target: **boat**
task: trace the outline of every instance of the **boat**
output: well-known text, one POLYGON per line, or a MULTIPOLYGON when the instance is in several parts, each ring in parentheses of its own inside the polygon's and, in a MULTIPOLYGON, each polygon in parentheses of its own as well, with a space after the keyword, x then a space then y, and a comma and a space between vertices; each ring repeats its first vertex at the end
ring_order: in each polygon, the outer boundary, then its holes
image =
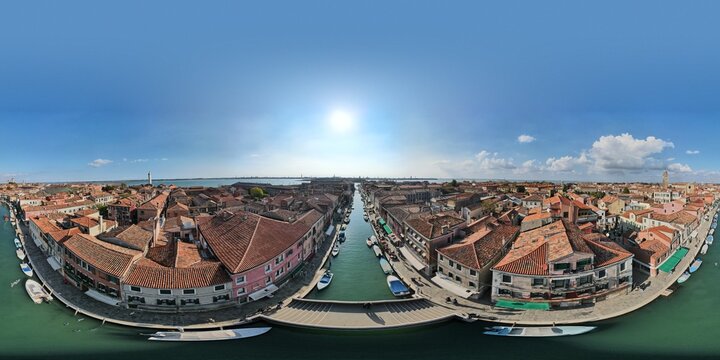
POLYGON ((548 337, 569 336, 585 334, 597 328, 593 326, 559 326, 537 327, 521 327, 499 326, 486 328, 484 335, 516 337, 548 337))
POLYGON ((404 283, 397 277, 392 275, 388 275, 386 279, 388 286, 390 290, 394 296, 399 297, 405 296, 410 294, 410 291, 404 283))
POLYGON ((393 273, 393 270, 389 262, 388 262, 386 258, 382 257, 381 256, 379 262, 383 272, 387 275, 389 275, 393 273))
POLYGON ((709 247, 708 244, 704 244, 701 249, 700 252, 700 253, 704 255, 706 254, 709 247))
POLYGON ((380 257, 382 255, 382 251, 381 250, 377 245, 373 245, 372 248, 373 251, 377 257, 380 257))
POLYGON ((373 245, 373 240, 372 242, 371 238, 368 238, 366 241, 367 246, 370 247, 373 245))
POLYGON ((199 331, 183 332, 185 331, 161 331, 150 334, 142 334, 145 335, 149 335, 148 340, 155 341, 170 341, 181 342, 186 341, 190 342, 205 341, 209 341, 232 340, 248 338, 262 335, 271 330, 271 327, 260 327, 256 328, 250 328, 221 330, 199 331))
POLYGON ((370 238, 370 239, 373 244, 377 244, 378 243, 377 238, 375 235, 371 235, 370 238))
POLYGON ((28 264, 24 262, 23 261, 20 265, 20 267, 24 274, 28 276, 28 277, 32 277, 33 276, 33 272, 32 268, 30 268, 28 264))
POLYGON ((22 248, 22 245, 19 239, 17 238, 15 238, 14 241, 14 243, 16 247, 16 249, 18 249, 22 248))
POLYGON ((21 260, 25 260, 26 256, 25 252, 21 249, 17 249, 16 252, 16 256, 21 260))
POLYGON ((345 224, 344 223, 341 227, 341 230, 346 230, 347 229, 347 225, 345 224))
POLYGON ((691 275, 690 273, 686 271, 678 278, 677 283, 681 284, 682 283, 683 283, 689 279, 691 275))
POLYGON ((39 283, 31 279, 28 279, 25 284, 26 291, 33 301, 34 303, 39 304, 44 300, 48 301, 52 300, 52 296, 46 293, 45 291, 39 283))
POLYGON ((713 236, 709 236, 706 238, 706 242, 708 245, 712 245, 713 241, 714 243, 714 238, 713 236))
POLYGON ((709 233, 710 235, 714 235, 715 229, 710 229, 709 233))
POLYGON ((344 242, 346 240, 346 236, 344 231, 341 231, 338 236, 338 238, 340 242, 344 242))
POLYGON ((702 263, 702 262, 701 258, 696 258, 694 262, 691 265, 688 272, 693 273, 698 270, 702 263))
POLYGON ((339 245, 337 244, 335 244, 333 248, 331 253, 333 257, 336 257, 339 253, 339 245))
POLYGON ((329 286, 333 278, 333 274, 328 270, 329 271, 326 271, 317 284, 317 290, 321 290, 329 286))
POLYGON ((369 221, 369 218, 367 214, 366 213, 363 217, 364 221, 367 222, 369 221))

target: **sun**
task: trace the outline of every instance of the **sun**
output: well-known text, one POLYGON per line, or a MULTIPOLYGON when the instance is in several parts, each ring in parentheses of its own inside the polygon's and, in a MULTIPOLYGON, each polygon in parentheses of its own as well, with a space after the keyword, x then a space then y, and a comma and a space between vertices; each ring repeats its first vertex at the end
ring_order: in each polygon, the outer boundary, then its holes
POLYGON ((352 129, 354 124, 354 120, 353 116, 349 113, 343 110, 336 110, 330 114, 329 119, 330 125, 332 129, 336 132, 343 133, 347 132, 352 129))

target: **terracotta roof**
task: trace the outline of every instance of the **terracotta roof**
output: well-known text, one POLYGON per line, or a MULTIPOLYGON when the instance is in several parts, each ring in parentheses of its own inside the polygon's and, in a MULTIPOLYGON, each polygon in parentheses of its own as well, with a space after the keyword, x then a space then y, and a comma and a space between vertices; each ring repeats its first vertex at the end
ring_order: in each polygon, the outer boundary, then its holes
POLYGON ((433 215, 426 214, 405 220, 406 224, 418 233, 428 239, 433 239, 443 235, 442 231, 442 227, 446 225, 451 229, 465 222, 465 220, 455 216, 444 214, 433 215))
POLYGON ((78 234, 65 241, 64 245, 67 249, 87 263, 104 272, 120 278, 126 273, 133 261, 137 260, 142 254, 140 251, 132 250, 101 241, 89 235, 83 234, 78 234))
POLYGON ((533 214, 526 216, 523 220, 523 222, 529 221, 527 222, 534 221, 549 218, 553 215, 547 212, 540 212, 538 213, 533 214))
POLYGON ((130 225, 117 228, 102 234, 97 237, 100 239, 108 239, 115 238, 126 244, 131 248, 143 251, 148 245, 151 242, 153 235, 152 231, 146 230, 136 225, 130 225))
POLYGON ((159 194, 150 200, 142 204, 137 208, 142 209, 148 209, 157 210, 162 209, 165 205, 168 195, 164 192, 159 194))
POLYGON ((444 256, 472 269, 481 269, 486 266, 501 253, 506 244, 512 240, 519 230, 519 227, 507 225, 500 225, 497 227, 493 227, 473 233, 461 242, 438 250, 444 256))
POLYGON ((47 216, 41 216, 35 217, 29 220, 39 228, 41 232, 45 234, 56 231, 61 230, 61 228, 57 226, 55 221, 50 220, 47 216))
POLYGON ((322 218, 323 214, 315 210, 310 210, 293 223, 284 222, 264 217, 251 213, 242 211, 235 213, 223 212, 211 218, 198 218, 198 224, 201 234, 217 257, 228 269, 232 273, 240 273, 266 263, 281 254, 307 233, 314 224, 322 218))
POLYGON ((584 239, 587 244, 592 250, 595 255, 594 264, 595 267, 602 267, 632 257, 632 254, 616 243, 611 241, 606 237, 601 234, 595 233, 585 235, 584 239))
POLYGON ((188 267, 165 267, 149 259, 144 258, 134 263, 123 283, 130 285, 158 289, 175 289, 196 288, 212 286, 227 283, 232 281, 220 262, 212 261, 203 261, 188 267))
POLYGON ((52 239, 56 242, 61 245, 71 237, 77 234, 81 234, 82 232, 78 227, 74 227, 66 230, 65 229, 53 231, 48 233, 51 239, 52 239))

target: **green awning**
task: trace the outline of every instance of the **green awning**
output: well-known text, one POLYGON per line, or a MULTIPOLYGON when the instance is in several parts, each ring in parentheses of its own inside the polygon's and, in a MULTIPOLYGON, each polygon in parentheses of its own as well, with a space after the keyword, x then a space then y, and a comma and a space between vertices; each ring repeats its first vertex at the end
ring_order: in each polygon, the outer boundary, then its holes
POLYGON ((387 225, 383 225, 383 228, 388 235, 392 234, 392 232, 391 228, 387 225))
POLYGON ((498 300, 493 306, 499 307, 520 310, 550 310, 550 303, 538 302, 537 303, 531 302, 517 302, 505 300, 498 300))
POLYGON ((675 269, 678 264, 685 256, 689 252, 689 248, 681 247, 659 267, 659 270, 664 272, 669 273, 675 269))
POLYGON ((385 223, 384 219, 380 218, 378 223, 382 226, 386 225, 386 221, 385 223))

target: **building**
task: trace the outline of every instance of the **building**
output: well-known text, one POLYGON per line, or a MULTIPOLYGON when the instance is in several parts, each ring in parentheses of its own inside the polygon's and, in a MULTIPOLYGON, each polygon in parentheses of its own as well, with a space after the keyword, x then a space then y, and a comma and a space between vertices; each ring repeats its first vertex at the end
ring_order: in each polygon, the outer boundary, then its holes
POLYGON ((108 218, 117 222, 120 226, 131 225, 135 221, 136 215, 136 202, 129 198, 123 198, 112 204, 108 204, 108 218))
POLYGON ((160 217, 164 210, 167 202, 168 194, 163 192, 137 207, 136 211, 137 217, 137 222, 145 221, 160 217))
POLYGON ((660 266, 681 246, 681 234, 679 230, 666 226, 656 226, 636 233, 623 244, 626 249, 634 254, 633 262, 635 262, 636 268, 654 277, 658 274, 660 266))
POLYGON ((408 218, 405 222, 404 232, 405 245, 399 249, 406 256, 416 260, 412 262, 418 271, 423 271, 428 275, 434 274, 437 261, 437 249, 452 244, 455 239, 461 238, 461 232, 467 225, 464 219, 458 217, 451 214, 435 214, 426 213, 408 218))
POLYGON ((542 206, 543 201, 543 197, 539 195, 531 195, 522 199, 522 206, 528 209, 538 208, 542 206))
POLYGON ((560 220, 539 228, 521 233, 508 252, 492 269, 493 277, 491 298, 493 302, 502 306, 508 302, 515 303, 534 303, 551 308, 559 308, 591 303, 605 299, 608 295, 629 292, 632 282, 632 254, 600 234, 583 234, 577 226, 566 220, 560 220))
POLYGON ((669 174, 668 170, 665 170, 663 173, 662 177, 663 177, 662 181, 662 185, 663 189, 668 189, 670 184, 669 183, 669 174))

